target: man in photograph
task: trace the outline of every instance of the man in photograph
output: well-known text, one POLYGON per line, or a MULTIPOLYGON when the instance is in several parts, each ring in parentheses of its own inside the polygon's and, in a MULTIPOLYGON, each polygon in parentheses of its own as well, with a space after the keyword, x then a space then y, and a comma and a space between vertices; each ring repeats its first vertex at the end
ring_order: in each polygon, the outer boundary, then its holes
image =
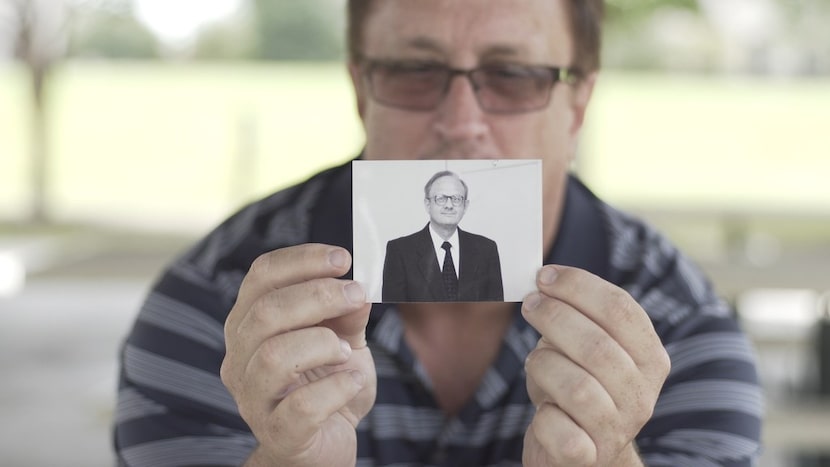
POLYGON ((442 171, 433 175, 424 187, 424 206, 429 216, 429 223, 418 232, 389 241, 387 245, 383 274, 382 298, 384 302, 428 301, 433 302, 462 301, 503 301, 503 289, 500 262, 496 243, 491 239, 462 230, 458 227, 469 205, 467 185, 458 175, 450 171, 442 171))

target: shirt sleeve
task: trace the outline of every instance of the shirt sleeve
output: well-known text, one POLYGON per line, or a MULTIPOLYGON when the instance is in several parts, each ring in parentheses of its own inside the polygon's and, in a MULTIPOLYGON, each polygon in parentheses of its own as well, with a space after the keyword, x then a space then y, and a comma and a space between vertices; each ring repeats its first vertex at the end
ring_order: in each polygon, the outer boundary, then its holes
MULTIPOLYGON (((254 449, 256 441, 239 415, 234 401, 219 378, 219 370, 224 354, 224 320, 232 304, 221 292, 222 288, 215 279, 207 279, 195 268, 182 261, 169 270, 151 290, 120 352, 120 370, 113 441, 119 465, 134 466, 241 465, 254 449)), ((227 284, 232 290, 236 284, 227 284)))
POLYGON ((758 465, 761 449, 761 432, 764 403, 757 370, 755 353, 747 336, 741 330, 734 310, 720 297, 702 271, 666 238, 646 223, 606 206, 605 212, 611 234, 610 257, 612 281, 626 289, 648 314, 671 360, 671 369, 656 403, 652 417, 637 436, 636 443, 645 464, 652 467, 702 467, 713 466, 740 467, 758 465))
POLYGON ((721 466, 734 467, 757 465, 761 450, 761 430, 763 410, 763 398, 756 367, 756 356, 748 337, 741 331, 734 312, 725 302, 716 296, 703 276, 680 254, 668 259, 665 273, 637 298, 651 316, 672 362, 671 370, 656 404, 652 418, 637 437, 637 445, 647 466, 721 466))
POLYGON ((755 466, 761 451, 760 437, 763 406, 762 392, 757 377, 754 354, 748 340, 738 329, 734 319, 710 317, 698 320, 695 331, 665 346, 672 361, 672 369, 656 405, 652 418, 639 435, 637 441, 643 459, 648 466, 755 466))

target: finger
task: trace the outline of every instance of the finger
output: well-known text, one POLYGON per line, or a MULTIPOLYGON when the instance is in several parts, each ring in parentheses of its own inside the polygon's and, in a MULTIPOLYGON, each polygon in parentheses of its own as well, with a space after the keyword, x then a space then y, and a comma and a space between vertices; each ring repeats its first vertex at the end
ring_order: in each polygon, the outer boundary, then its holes
POLYGON ((359 310, 335 318, 329 319, 321 323, 321 325, 330 328, 341 338, 345 340, 350 344, 352 349, 359 349, 367 347, 366 332, 372 304, 366 303, 359 310))
POLYGON ((616 446, 625 441, 623 431, 620 427, 618 410, 611 396, 596 378, 562 354, 542 346, 531 352, 526 362, 526 367, 529 392, 533 391, 535 395, 530 397, 537 406, 546 403, 554 405, 564 412, 590 436, 595 446, 616 446))
MULTIPOLYGON (((253 352, 269 337, 294 330, 318 325, 323 322, 366 308, 365 295, 361 286, 356 282, 329 278, 312 280, 271 291, 259 297, 252 305, 236 329, 236 334, 240 338, 235 357, 239 362, 247 362, 253 352)), ((359 316, 352 320, 358 322, 354 325, 359 331, 364 329, 369 317, 359 316)))
POLYGON ((321 377, 321 373, 314 374, 314 370, 325 366, 345 363, 351 354, 351 348, 346 342, 339 339, 330 329, 322 327, 313 327, 278 335, 266 340, 256 351, 245 369, 246 380, 245 387, 254 400, 259 400, 264 406, 258 408, 269 413, 285 394, 297 386, 321 377))
POLYGON ((567 414, 558 407, 552 404, 542 404, 538 409, 531 423, 530 429, 538 442, 545 450, 552 460, 552 465, 595 465, 597 458, 597 450, 593 442, 586 432, 579 427, 567 414))
POLYGON ((318 431, 323 423, 330 419, 337 423, 348 423, 351 429, 355 428, 359 420, 345 415, 337 412, 350 402, 359 392, 365 383, 365 374, 355 370, 346 370, 331 374, 319 380, 306 385, 292 392, 279 404, 272 414, 274 425, 283 429, 279 430, 280 436, 274 441, 289 449, 294 449, 298 446, 305 446, 318 431))
POLYGON ((339 247, 321 244, 304 244, 275 250, 261 255, 254 260, 240 287, 239 295, 225 326, 235 329, 255 300, 270 291, 316 278, 331 277, 339 277, 348 272, 351 262, 351 257, 347 250, 339 247))
POLYGON ((537 285, 543 294, 566 302, 600 326, 620 344, 639 366, 651 364, 656 354, 663 350, 650 319, 647 314, 626 291, 586 271, 576 268, 557 265, 547 265, 542 268, 537 277, 537 285))
POLYGON ((595 378, 609 393, 616 395, 619 389, 631 383, 632 375, 639 375, 639 370, 635 363, 625 350, 604 330, 578 310, 565 302, 537 294, 537 297, 529 297, 523 305, 522 311, 525 318, 542 336, 539 346, 546 346, 561 353, 595 378))

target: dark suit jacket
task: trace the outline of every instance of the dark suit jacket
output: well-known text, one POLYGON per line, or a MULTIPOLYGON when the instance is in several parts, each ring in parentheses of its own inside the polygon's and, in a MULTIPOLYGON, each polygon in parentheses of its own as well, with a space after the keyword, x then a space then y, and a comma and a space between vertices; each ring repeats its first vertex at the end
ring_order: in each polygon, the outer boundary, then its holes
MULTIPOLYGON (((425 228, 415 233, 389 241, 387 245, 383 275, 382 300, 386 302, 431 301, 448 301, 442 279, 441 267, 439 266, 431 237, 428 223, 425 228)), ((459 263, 456 267, 460 270, 459 279, 458 301, 503 301, 503 289, 500 262, 496 243, 488 238, 458 229, 460 254, 459 263)))

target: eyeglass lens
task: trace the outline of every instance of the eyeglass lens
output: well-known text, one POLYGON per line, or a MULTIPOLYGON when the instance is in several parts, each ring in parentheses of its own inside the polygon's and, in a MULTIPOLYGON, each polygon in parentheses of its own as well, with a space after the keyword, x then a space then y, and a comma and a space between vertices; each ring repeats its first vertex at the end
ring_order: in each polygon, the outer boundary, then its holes
POLYGON ((460 206, 465 199, 464 197, 459 196, 435 195, 433 198, 436 203, 441 206, 447 205, 446 204, 450 199, 453 206, 460 206))
POLYGON ((453 70, 443 65, 395 63, 373 63, 369 69, 369 79, 374 98, 387 105, 414 110, 432 110, 441 103, 449 89, 451 79, 456 75, 465 75, 470 81, 483 110, 499 113, 510 113, 532 111, 546 106, 549 100, 551 88, 558 78, 557 69, 515 65, 504 65, 484 67, 469 71, 453 70))

